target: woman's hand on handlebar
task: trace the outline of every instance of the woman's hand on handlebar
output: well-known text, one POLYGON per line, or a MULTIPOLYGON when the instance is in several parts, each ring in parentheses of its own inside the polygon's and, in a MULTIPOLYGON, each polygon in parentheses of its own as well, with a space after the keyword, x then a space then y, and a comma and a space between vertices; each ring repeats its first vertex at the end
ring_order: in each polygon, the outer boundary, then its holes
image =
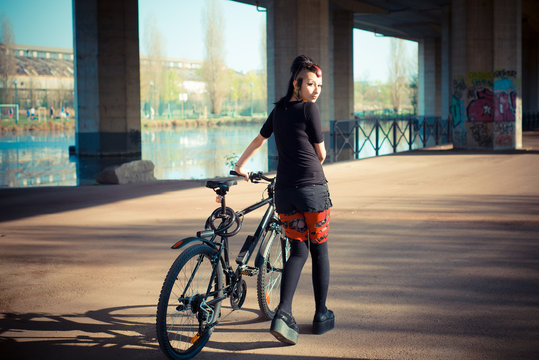
POLYGON ((234 169, 234 170, 239 176, 243 176, 248 183, 249 180, 249 174, 247 170, 242 167, 244 166, 238 166, 238 164, 235 164, 234 169))

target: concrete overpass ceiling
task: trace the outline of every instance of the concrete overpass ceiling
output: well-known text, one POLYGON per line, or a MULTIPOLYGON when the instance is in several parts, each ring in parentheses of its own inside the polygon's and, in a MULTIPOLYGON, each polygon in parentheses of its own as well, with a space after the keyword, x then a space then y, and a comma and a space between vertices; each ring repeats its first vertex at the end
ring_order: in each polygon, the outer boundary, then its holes
MULTIPOLYGON (((330 0, 331 5, 354 13, 354 27, 360 29, 374 32, 382 35, 398 37, 413 40, 417 40, 426 37, 435 37, 440 36, 442 7, 450 4, 451 0, 387 0, 383 1, 375 0, 330 0)), ((258 6, 262 10, 266 7, 268 2, 273 0, 234 0, 243 3, 258 6)))
MULTIPOLYGON (((331 5, 354 13, 354 28, 361 29, 377 33, 381 35, 397 37, 414 40, 431 37, 439 37, 441 30, 441 18, 443 6, 451 6, 451 0, 334 0, 330 0, 331 5)), ((527 22, 534 30, 539 31, 539 0, 522 0, 523 21, 527 22)), ((242 3, 258 6, 263 11, 267 4, 274 0, 233 0, 242 3)))
POLYGON ((361 2, 377 6, 384 9, 384 12, 373 13, 365 12, 354 12, 354 27, 360 29, 374 32, 386 36, 391 36, 413 40, 417 40, 427 37, 440 37, 442 8, 446 5, 450 5, 450 0, 425 0, 421 1, 409 0, 389 0, 385 1, 367 0, 361 0, 361 2))

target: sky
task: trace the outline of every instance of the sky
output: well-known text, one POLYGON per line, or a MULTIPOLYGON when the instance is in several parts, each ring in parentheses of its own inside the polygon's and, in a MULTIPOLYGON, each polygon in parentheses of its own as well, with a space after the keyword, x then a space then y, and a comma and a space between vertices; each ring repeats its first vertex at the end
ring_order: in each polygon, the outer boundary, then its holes
MULTIPOLYGON (((72 12, 72 0, 0 0, 0 15, 5 15, 11 22, 17 44, 55 47, 73 49, 72 12)), ((168 57, 203 60, 204 56, 203 38, 204 34, 201 22, 203 9, 207 1, 201 0, 139 0, 139 38, 143 39, 145 25, 149 17, 153 15, 157 20, 158 29, 165 38, 165 48, 164 55, 168 57)), ((220 0, 224 21, 225 57, 227 66, 237 71, 246 72, 262 68, 261 45, 262 33, 266 20, 266 13, 257 11, 256 7, 228 0, 220 0)), ((354 30, 354 80, 386 82, 389 57, 389 38, 377 36, 370 32, 358 30, 354 30)), ((409 56, 417 56, 417 43, 406 41, 409 56)), ((144 55, 144 47, 141 42, 140 50, 144 55)))

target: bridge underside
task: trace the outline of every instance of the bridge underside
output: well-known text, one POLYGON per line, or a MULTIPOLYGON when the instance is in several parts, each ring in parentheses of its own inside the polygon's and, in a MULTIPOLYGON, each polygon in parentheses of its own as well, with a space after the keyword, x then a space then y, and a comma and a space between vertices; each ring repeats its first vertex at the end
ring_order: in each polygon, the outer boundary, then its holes
MULTIPOLYGON (((358 28, 384 35, 419 41, 418 115, 450 118, 453 124, 454 146, 461 149, 503 150, 520 148, 522 144, 522 113, 539 111, 539 22, 533 14, 539 13, 539 4, 533 0, 429 0, 418 2, 410 0, 390 0, 382 2, 370 0, 278 0, 246 1, 239 2, 265 7, 267 15, 268 107, 286 91, 290 61, 299 54, 308 54, 324 68, 324 94, 319 101, 325 131, 329 134, 329 121, 353 118, 353 29, 358 28)), ((73 0, 73 11, 75 38, 76 103, 78 115, 76 153, 80 156, 100 158, 110 156, 140 157, 140 104, 138 10, 138 0, 107 1, 103 0, 73 0)), ((275 149, 270 146, 270 167, 276 156, 275 149)))

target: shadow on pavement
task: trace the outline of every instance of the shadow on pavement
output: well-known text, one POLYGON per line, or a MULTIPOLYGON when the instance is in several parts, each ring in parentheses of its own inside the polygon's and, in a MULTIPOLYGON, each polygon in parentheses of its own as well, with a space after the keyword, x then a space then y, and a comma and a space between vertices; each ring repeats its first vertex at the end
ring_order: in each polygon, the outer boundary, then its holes
MULTIPOLYGON (((166 358, 159 348, 154 331, 154 310, 157 305, 138 305, 109 308, 78 314, 52 315, 41 313, 18 314, 12 313, 2 313, 0 321, 0 348, 3 359, 55 359, 59 360, 70 359, 162 359, 166 358)), ((200 359, 252 359, 256 360, 269 359, 285 360, 300 359, 316 359, 316 357, 310 356, 239 353, 237 352, 266 348, 274 348, 286 346, 277 341, 237 342, 219 342, 210 340, 207 345, 195 358, 200 359), (221 350, 216 353, 210 349, 221 350)), ((225 324, 232 326, 245 322, 225 324)), ((262 321, 258 318, 250 321, 262 321)))
POLYGON ((3 212, 0 216, 0 222, 14 220, 38 215, 49 214, 91 207, 129 199, 204 186, 206 180, 193 180, 177 181, 171 180, 144 184, 108 185, 98 185, 74 187, 40 187, 0 189, 0 208, 3 212))

